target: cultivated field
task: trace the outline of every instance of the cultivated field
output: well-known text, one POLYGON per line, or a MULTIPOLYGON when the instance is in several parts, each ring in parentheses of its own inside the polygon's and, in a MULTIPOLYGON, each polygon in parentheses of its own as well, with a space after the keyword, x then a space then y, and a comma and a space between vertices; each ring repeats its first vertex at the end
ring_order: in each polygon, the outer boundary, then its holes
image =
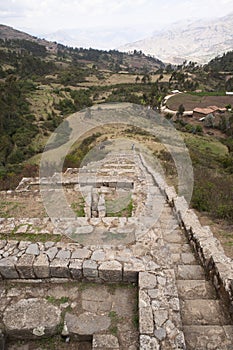
POLYGON ((178 94, 168 99, 167 103, 167 107, 172 110, 177 110, 180 104, 184 105, 186 111, 190 110, 190 111, 197 107, 206 107, 215 105, 219 107, 224 107, 229 104, 233 105, 233 96, 203 96, 193 95, 185 93, 181 93, 183 94, 178 94))

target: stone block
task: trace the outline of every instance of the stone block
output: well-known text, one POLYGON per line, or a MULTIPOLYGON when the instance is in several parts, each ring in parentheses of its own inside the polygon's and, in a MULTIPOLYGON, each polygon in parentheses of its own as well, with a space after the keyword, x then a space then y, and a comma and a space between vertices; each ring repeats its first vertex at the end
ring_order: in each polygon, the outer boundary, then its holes
POLYGON ((85 248, 81 248, 74 250, 71 257, 73 259, 88 259, 91 255, 91 251, 85 248))
POLYGON ((69 260, 61 259, 59 259, 55 258, 50 264, 50 271, 51 277, 64 278, 70 278, 69 267, 68 269, 69 260))
POLYGON ((18 259, 11 257, 7 258, 5 258, 0 260, 0 274, 4 277, 2 278, 11 279, 18 279, 19 277, 18 273, 15 267, 15 264, 17 260, 18 259))
POLYGON ((121 282, 122 280, 122 264, 117 261, 108 261, 102 263, 99 268, 99 276, 103 281, 110 282, 121 282))
POLYGON ((89 336, 102 331, 106 330, 110 327, 111 323, 111 321, 109 317, 105 315, 96 315, 90 312, 84 312, 78 316, 74 315, 71 313, 66 313, 65 318, 69 333, 72 335, 72 334, 82 336, 82 335, 89 336))
POLYGON ((69 266, 69 268, 72 278, 76 280, 81 280, 83 276, 82 270, 83 262, 82 260, 74 260, 72 261, 71 259, 69 266))
POLYGON ((153 318, 152 308, 150 306, 148 307, 139 308, 139 330, 141 334, 143 334, 152 335, 154 331, 154 327, 153 318))
POLYGON ((33 267, 35 275, 38 278, 48 278, 50 275, 50 270, 48 258, 46 254, 40 254, 35 260, 33 264, 33 267))
POLYGON ((118 339, 114 335, 106 334, 94 334, 93 339, 93 343, 92 348, 95 349, 111 349, 111 350, 115 349, 119 349, 119 343, 118 339))
POLYGON ((83 264, 83 275, 85 278, 93 280, 94 279, 98 278, 98 266, 96 262, 92 260, 85 260, 83 264))
POLYGON ((159 343, 155 337, 151 337, 146 335, 140 335, 140 350, 146 350, 151 349, 156 350, 160 350, 160 348, 161 348, 159 343))
POLYGON ((54 335, 57 333, 57 328, 60 323, 61 319, 61 312, 57 306, 55 306, 43 299, 30 298, 28 299, 22 299, 15 303, 10 304, 5 311, 3 318, 3 322, 5 326, 6 334, 13 338, 22 339, 37 339, 44 336, 46 337, 54 335))
POLYGON ((27 249, 26 252, 26 254, 37 255, 41 254, 40 253, 39 248, 37 243, 33 243, 35 244, 30 244, 27 249))
POLYGON ((140 272, 139 275, 139 287, 142 289, 152 289, 156 287, 157 285, 157 279, 156 275, 151 273, 145 272, 140 272))
POLYGON ((33 265, 35 258, 35 256, 34 255, 24 254, 19 259, 16 265, 16 268, 21 278, 26 279, 34 279, 35 277, 35 275, 33 269, 33 265))

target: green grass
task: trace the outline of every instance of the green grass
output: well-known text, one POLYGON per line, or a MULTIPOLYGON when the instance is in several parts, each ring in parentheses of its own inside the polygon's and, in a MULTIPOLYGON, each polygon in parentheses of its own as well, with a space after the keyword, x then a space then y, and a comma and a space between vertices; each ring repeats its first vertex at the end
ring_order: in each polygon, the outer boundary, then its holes
POLYGON ((4 218, 8 218, 14 216, 12 213, 15 209, 19 208, 20 206, 23 207, 23 205, 16 202, 8 201, 2 201, 0 204, 0 217, 4 218))
POLYGON ((107 216, 110 217, 132 217, 132 213, 134 208, 132 198, 126 207, 121 210, 122 211, 116 212, 109 212, 108 209, 112 203, 112 201, 106 201, 107 216))
POLYGON ((195 96, 201 96, 199 97, 208 96, 226 96, 226 93, 224 92, 213 92, 203 91, 201 92, 188 92, 188 94, 195 96))
POLYGON ((211 153, 211 155, 216 156, 225 156, 228 154, 228 150, 226 146, 216 139, 212 138, 210 139, 204 136, 200 136, 188 134, 183 137, 188 148, 196 150, 194 149, 198 148, 199 152, 200 151, 204 153, 211 153))
POLYGON ((46 300, 50 303, 58 305, 66 303, 69 301, 69 298, 65 296, 63 296, 60 298, 56 298, 52 296, 48 296, 47 295, 46 300))
POLYGON ((71 207, 74 211, 78 218, 79 217, 85 217, 85 209, 84 211, 85 205, 83 198, 82 200, 79 201, 81 202, 75 202, 71 204, 71 207))
POLYGON ((9 234, 1 233, 0 235, 0 239, 3 240, 9 240, 9 239, 21 241, 22 240, 30 241, 34 243, 39 242, 45 243, 45 242, 49 241, 56 242, 60 242, 62 238, 62 236, 61 235, 47 234, 16 234, 13 232, 9 234))
POLYGON ((122 321, 121 320, 115 311, 110 311, 108 315, 111 320, 111 325, 109 329, 109 330, 111 333, 111 334, 116 336, 118 332, 118 328, 117 326, 118 322, 122 321))

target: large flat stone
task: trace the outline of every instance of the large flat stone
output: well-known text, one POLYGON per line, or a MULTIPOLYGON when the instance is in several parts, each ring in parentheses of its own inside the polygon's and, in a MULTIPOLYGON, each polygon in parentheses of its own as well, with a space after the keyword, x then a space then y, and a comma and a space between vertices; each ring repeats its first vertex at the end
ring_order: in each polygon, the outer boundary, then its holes
POLYGON ((99 285, 95 285, 97 286, 90 287, 87 289, 83 290, 82 295, 82 306, 83 310, 88 311, 92 310, 91 311, 95 313, 102 314, 105 312, 109 312, 111 311, 112 303, 113 296, 108 292, 106 287, 99 285))
POLYGON ((61 312, 59 308, 49 303, 45 299, 30 298, 28 299, 23 299, 17 302, 12 304, 6 308, 3 318, 3 322, 5 326, 6 334, 10 337, 24 339, 32 339, 39 338, 45 336, 47 337, 56 334, 58 326, 61 320, 61 312))
POLYGON ((205 276, 204 271, 202 267, 198 265, 178 265, 177 270, 177 279, 198 280, 204 280, 205 278, 205 276))
POLYGON ((233 338, 229 338, 226 333, 224 327, 219 326, 215 325, 207 326, 195 326, 184 326, 184 332, 187 348, 187 349, 192 350, 204 350, 208 349, 225 350, 229 350, 233 349, 233 338))
POLYGON ((88 259, 91 255, 91 251, 85 248, 79 248, 75 250, 72 254, 71 258, 74 259, 88 259))
POLYGON ((178 280, 177 282, 177 286, 180 298, 185 299, 215 299, 216 297, 216 293, 214 287, 208 282, 204 280, 178 280))
POLYGON ((92 344, 93 349, 119 349, 119 343, 118 339, 114 335, 106 334, 94 334, 93 339, 93 346, 92 344))
POLYGON ((188 325, 215 325, 230 324, 231 320, 229 315, 224 314, 221 304, 218 300, 212 300, 204 299, 206 300, 199 299, 194 300, 189 300, 181 302, 181 312, 183 324, 188 325))
POLYGON ((106 330, 110 327, 111 323, 111 321, 109 317, 105 316, 96 315, 90 312, 84 312, 84 313, 78 316, 74 315, 70 313, 66 313, 65 318, 67 325, 70 334, 79 335, 92 335, 99 332, 106 330))

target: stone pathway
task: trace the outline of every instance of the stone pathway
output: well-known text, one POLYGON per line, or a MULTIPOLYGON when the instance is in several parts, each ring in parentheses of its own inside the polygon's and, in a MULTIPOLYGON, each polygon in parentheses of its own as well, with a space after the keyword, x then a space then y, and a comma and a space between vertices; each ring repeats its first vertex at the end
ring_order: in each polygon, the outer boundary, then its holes
POLYGON ((179 227, 172 232, 165 230, 167 218, 174 215, 169 207, 166 214, 160 218, 160 222, 163 234, 163 238, 174 267, 181 311, 181 318, 183 326, 187 350, 204 350, 209 349, 228 350, 233 349, 233 330, 231 318, 225 304, 220 299, 216 292, 214 287, 211 282, 207 279, 203 268, 198 261, 192 248, 189 244, 184 232, 179 227))
MULTIPOLYGON (((95 217, 91 217, 93 212, 90 195, 85 210, 87 217, 74 219, 56 218, 57 226, 48 219, 5 219, 0 222, 1 232, 12 235, 16 231, 22 235, 37 232, 38 238, 43 231, 52 237, 49 242, 36 242, 13 240, 8 239, 0 241, 0 281, 2 278, 3 293, 5 280, 28 280, 32 285, 38 282, 58 280, 62 283, 73 280, 77 283, 90 282, 98 286, 91 293, 83 291, 82 296, 82 313, 75 314, 67 311, 64 318, 71 336, 91 336, 92 348, 98 350, 102 349, 137 350, 137 334, 131 331, 123 321, 118 324, 120 331, 105 332, 111 325, 115 328, 116 314, 127 313, 128 308, 127 299, 121 307, 121 294, 115 301, 115 309, 110 307, 110 300, 106 290, 108 284, 117 283, 133 284, 138 286, 139 348, 143 350, 153 349, 158 350, 182 349, 193 350, 233 350, 233 329, 231 320, 233 292, 233 265, 231 260, 225 257, 223 250, 208 228, 201 226, 194 212, 188 208, 184 198, 177 196, 173 188, 168 187, 161 177, 150 168, 141 155, 131 154, 111 154, 103 161, 95 162, 82 169, 81 177, 77 180, 77 169, 69 169, 65 175, 65 184, 69 186, 79 186, 79 189, 91 187, 95 197, 95 217), (104 194, 109 193, 109 188, 117 188, 117 183, 121 191, 129 192, 134 202, 132 217, 105 217, 106 212, 104 194), (53 242, 54 235, 70 234, 77 242, 53 242), (122 331, 129 340, 124 342, 120 335, 122 331)), ((12 310, 10 305, 2 308, 3 331, 12 336, 10 324, 15 321, 12 316, 16 310, 24 308, 24 303, 31 303, 30 310, 36 309, 35 300, 26 295, 12 310)), ((48 321, 43 319, 43 311, 41 317, 44 332, 52 332, 55 337, 59 332, 54 330, 48 321)), ((37 324, 32 330, 30 324, 25 325, 24 334, 40 333, 41 330, 37 324)), ((19 185, 18 191, 30 191, 31 182, 28 178, 19 185)), ((55 313, 59 319, 60 308, 51 310, 51 313, 55 313)), ((46 309, 48 304, 44 301, 40 304, 46 309)), ((33 178, 33 183, 37 186, 39 181, 33 178)))

